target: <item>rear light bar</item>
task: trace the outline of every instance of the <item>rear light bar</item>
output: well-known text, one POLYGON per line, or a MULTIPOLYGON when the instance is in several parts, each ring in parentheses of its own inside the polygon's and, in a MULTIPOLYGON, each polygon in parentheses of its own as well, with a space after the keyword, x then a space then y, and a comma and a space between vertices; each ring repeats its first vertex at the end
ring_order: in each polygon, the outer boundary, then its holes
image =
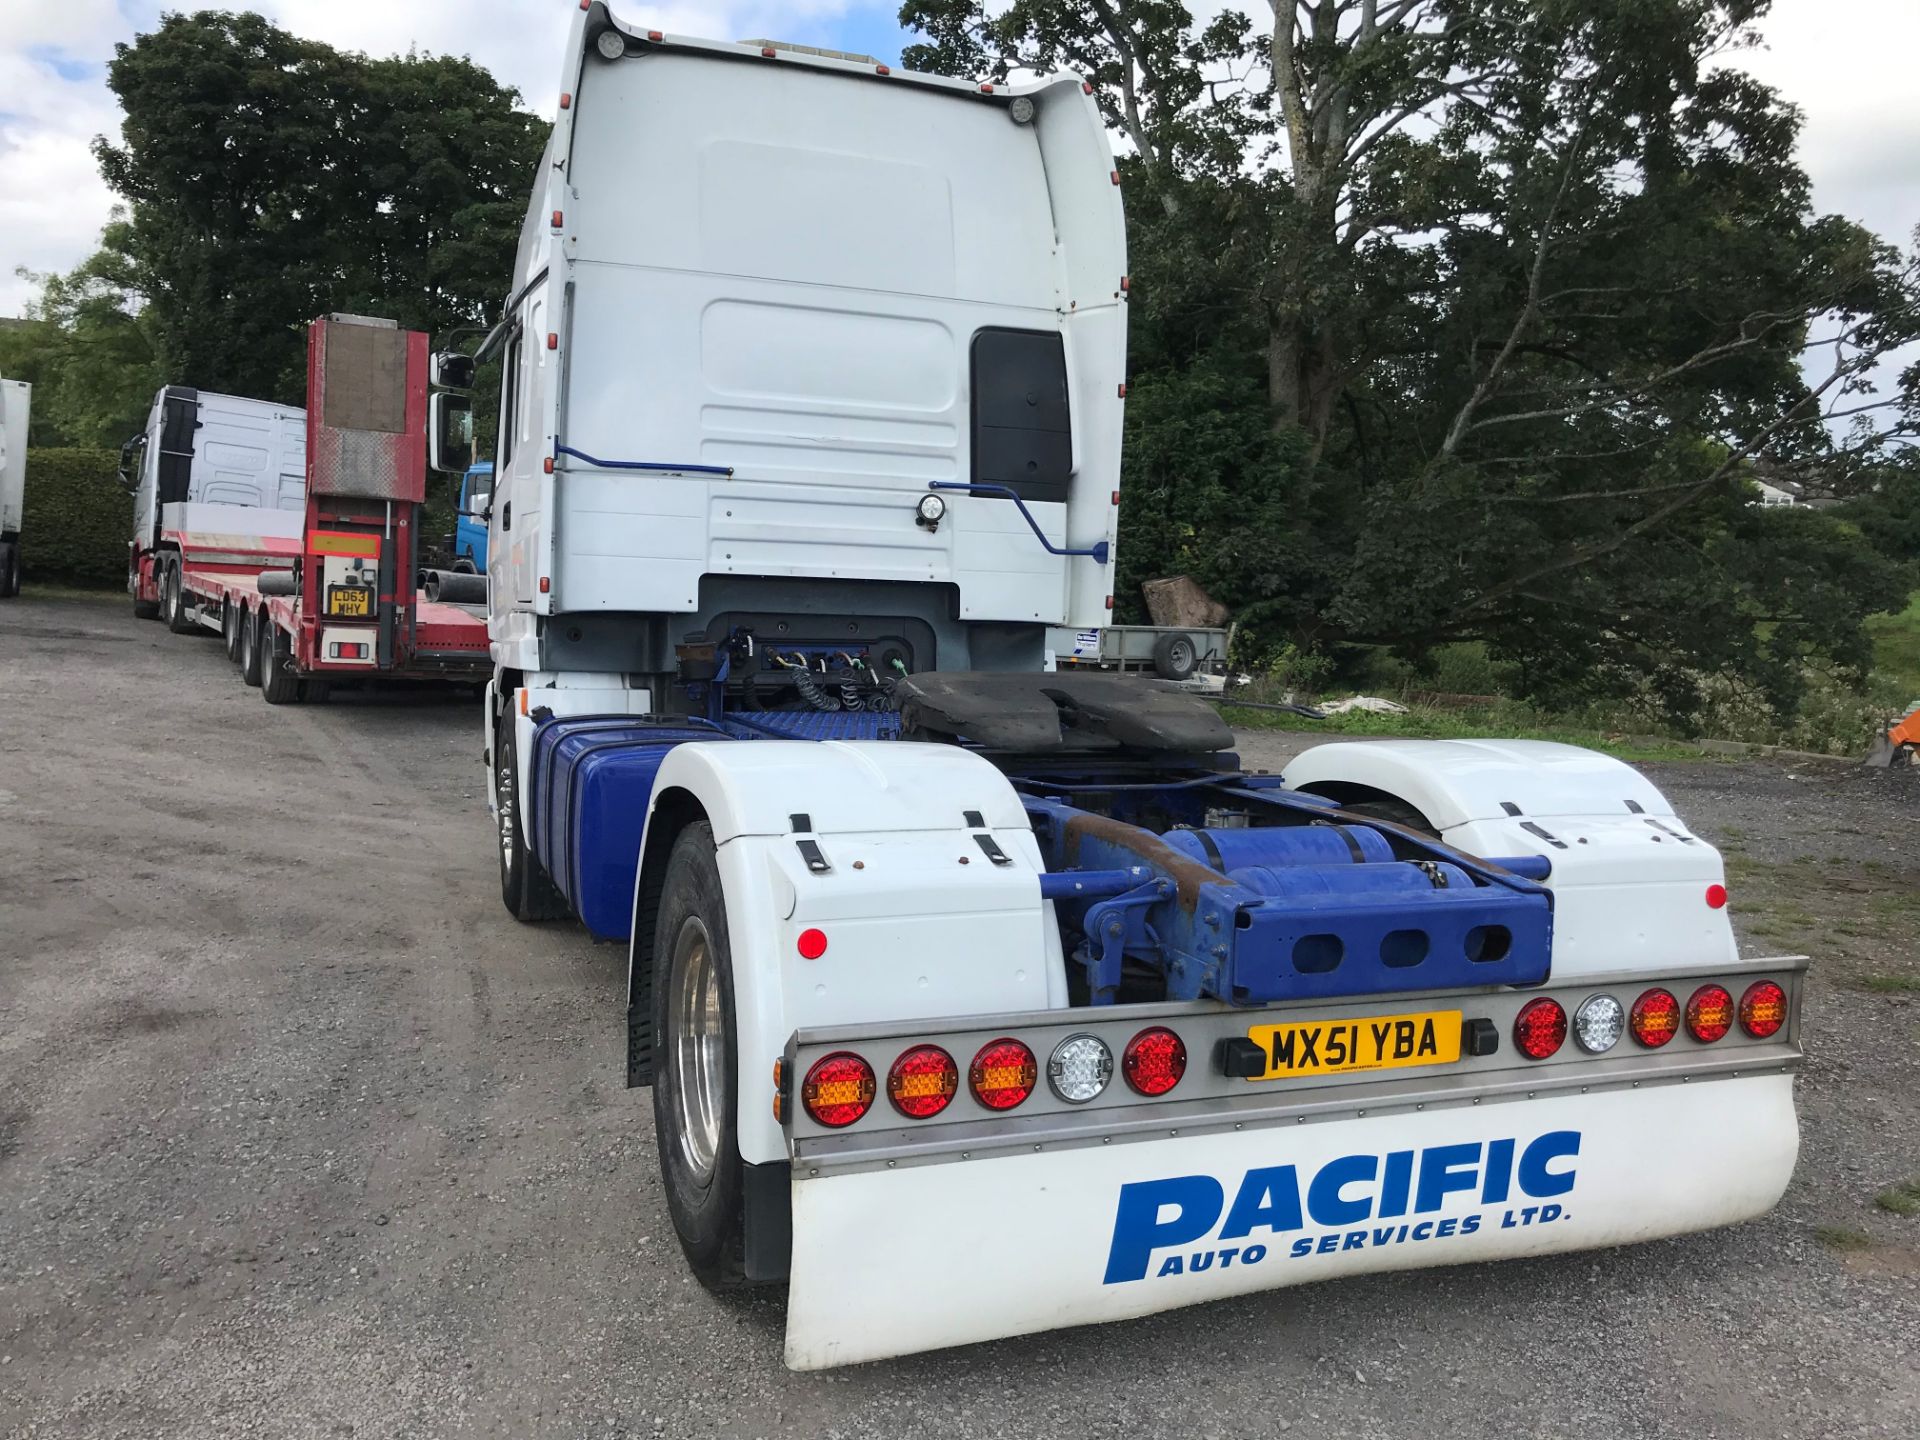
MULTIPOLYGON (((1000 1017, 1002 1028, 916 1036, 882 1025, 854 1026, 839 1041, 822 1032, 802 1033, 782 1075, 805 1073, 796 1106, 775 1101, 777 1117, 804 1115, 825 1130, 915 1127, 927 1121, 981 1120, 1033 1111, 1035 1095, 1048 1115, 1164 1099, 1196 1103, 1329 1085, 1455 1076, 1454 1065, 1470 1065, 1485 1075, 1522 1068, 1541 1078, 1559 1063, 1680 1056, 1784 1036, 1796 1003, 1792 973, 1804 962, 1782 962, 1782 979, 1740 977, 1739 967, 1694 969, 1695 981, 1641 983, 1613 991, 1563 988, 1558 995, 1424 992, 1425 1009, 1458 1013, 1461 1037, 1451 1059, 1404 1072, 1382 1067, 1278 1075, 1269 1069, 1264 1042, 1250 1038, 1249 1029, 1297 1029, 1313 1023, 1344 1030, 1417 1002, 1406 996, 1234 1010, 1208 1006, 1100 1007, 1000 1017), (1210 1059, 1190 1078, 1191 1054, 1210 1059), (889 1103, 870 1118, 882 1090, 889 1103), (1158 1018, 1142 1027, 1140 1010, 1158 1018)), ((811 928, 801 932, 797 948, 804 957, 824 952, 825 935, 811 928)), ((1389 1015, 1397 1026, 1410 1017, 1389 1015)))

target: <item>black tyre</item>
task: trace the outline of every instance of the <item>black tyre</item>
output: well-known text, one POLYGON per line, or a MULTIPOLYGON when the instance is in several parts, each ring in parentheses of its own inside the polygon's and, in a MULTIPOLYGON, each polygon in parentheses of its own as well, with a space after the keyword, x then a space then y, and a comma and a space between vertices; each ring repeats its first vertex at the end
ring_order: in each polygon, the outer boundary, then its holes
POLYGON ((738 1146, 736 1090, 738 1048, 727 919, 710 825, 701 821, 687 827, 676 840, 662 884, 653 945, 654 1108, 663 1183, 673 1224, 691 1269, 706 1288, 720 1292, 746 1287, 744 1165, 738 1146))
POLYGON ((1438 832, 1423 813, 1405 802, 1392 797, 1381 796, 1377 798, 1344 803, 1341 808, 1350 813, 1398 825, 1431 838, 1438 838, 1438 832))
POLYGON ((519 810, 518 763, 513 716, 502 714, 496 734, 495 793, 502 899, 509 913, 524 923, 564 918, 570 912, 566 902, 529 848, 519 810))
POLYGON ((222 607, 222 637, 227 657, 237 664, 241 660, 243 612, 237 604, 229 603, 222 607))
POLYGON ((270 705, 296 704, 301 698, 302 682, 292 665, 291 637, 272 623, 263 608, 259 650, 263 699, 270 705))
POLYGON ((243 613, 239 626, 241 634, 241 675, 244 683, 249 686, 261 686, 263 671, 261 650, 263 613, 256 611, 243 613))
POLYGON ((1192 637, 1184 633, 1169 633, 1157 638, 1152 653, 1152 666, 1157 675, 1171 681, 1184 681, 1193 675, 1198 665, 1198 652, 1192 637))
POLYGON ((18 596, 20 589, 20 558, 17 542, 0 543, 0 598, 12 598, 18 596))
POLYGON ((163 611, 169 631, 176 634, 192 633, 200 629, 189 609, 180 566, 178 562, 168 564, 163 592, 163 611))

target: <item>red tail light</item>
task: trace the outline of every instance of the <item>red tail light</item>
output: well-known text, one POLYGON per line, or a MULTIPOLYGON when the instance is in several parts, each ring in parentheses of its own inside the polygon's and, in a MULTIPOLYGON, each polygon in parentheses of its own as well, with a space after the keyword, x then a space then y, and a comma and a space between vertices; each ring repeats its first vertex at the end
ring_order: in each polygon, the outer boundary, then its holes
POLYGON ((974 1096, 983 1106, 996 1111, 1010 1110, 1023 1102, 1032 1094, 1038 1075, 1038 1066, 1032 1051, 1016 1039, 1000 1038, 983 1047, 974 1058, 969 1071, 969 1085, 974 1096))
POLYGON ((1165 1094, 1178 1084, 1185 1072, 1187 1057, 1185 1045, 1171 1029, 1153 1027, 1136 1034, 1123 1051, 1122 1070, 1130 1086, 1138 1093, 1151 1097, 1165 1094))
POLYGON ((863 1058, 850 1052, 835 1052, 817 1061, 805 1076, 801 1093, 803 1106, 816 1123, 829 1128, 842 1128, 852 1124, 866 1114, 872 1103, 876 1089, 874 1071, 863 1058))
POLYGON ((1636 1041, 1647 1048, 1660 1048, 1674 1037, 1680 1022, 1680 1010, 1676 998, 1667 990, 1656 988, 1643 993, 1630 1009, 1629 1027, 1636 1041))
POLYGON ((928 1118, 944 1110, 957 1090, 959 1079, 957 1065, 950 1054, 938 1046, 925 1045, 906 1050, 891 1066, 887 1080, 887 1091, 890 1101, 901 1114, 914 1119, 928 1118))
POLYGON ((1751 1036, 1762 1039, 1770 1037, 1781 1029, 1787 1017, 1786 995, 1782 987, 1775 982, 1763 980, 1750 985, 1741 997, 1738 1013, 1741 1026, 1751 1036))
POLYGON ((1514 1024, 1515 1047, 1530 1059, 1543 1060, 1555 1054, 1566 1040, 1569 1020, 1563 1007, 1551 998, 1541 997, 1530 1001, 1519 1011, 1514 1024))
POLYGON ((1719 883, 1713 883, 1708 886, 1705 893, 1706 904, 1713 909, 1720 909, 1725 907, 1728 901, 1728 892, 1725 886, 1719 883))
POLYGON ((1732 1027, 1734 1012, 1732 997, 1726 989, 1716 984, 1708 984, 1697 989, 1689 999, 1685 1013, 1686 1026, 1693 1038, 1703 1043, 1711 1043, 1724 1037, 1732 1027))

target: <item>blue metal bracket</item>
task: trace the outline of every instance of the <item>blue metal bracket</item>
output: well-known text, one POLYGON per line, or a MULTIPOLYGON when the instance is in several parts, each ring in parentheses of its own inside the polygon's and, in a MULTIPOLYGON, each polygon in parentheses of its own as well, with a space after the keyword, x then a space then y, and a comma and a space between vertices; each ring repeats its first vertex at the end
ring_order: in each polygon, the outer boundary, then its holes
POLYGON ((1058 547, 1049 540, 1022 498, 1012 489, 1002 485, 959 482, 931 481, 928 487, 933 490, 950 490, 1013 500, 1019 512, 1043 547, 1050 553, 1058 556, 1091 558, 1101 565, 1109 562, 1110 546, 1103 540, 1088 548, 1058 547))
POLYGON ((556 457, 563 455, 581 460, 597 468, 665 473, 704 474, 732 477, 733 467, 695 464, 608 460, 602 459, 556 441, 555 448, 556 457))

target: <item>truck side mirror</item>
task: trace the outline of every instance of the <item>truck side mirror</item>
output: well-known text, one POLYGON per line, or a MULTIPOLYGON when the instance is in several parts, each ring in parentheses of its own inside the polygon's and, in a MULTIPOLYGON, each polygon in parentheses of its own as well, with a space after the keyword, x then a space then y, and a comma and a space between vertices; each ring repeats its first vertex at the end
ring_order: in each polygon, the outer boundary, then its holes
POLYGON ((429 397, 429 465, 436 471, 463 475, 471 465, 474 439, 471 397, 440 390, 429 397))
POLYGON ((138 474, 140 453, 143 449, 144 435, 132 437, 121 446, 117 473, 120 485, 131 493, 137 491, 139 482, 138 474))
POLYGON ((449 352, 433 354, 431 362, 431 381, 435 386, 468 391, 473 387, 475 375, 475 361, 471 356, 449 352))

